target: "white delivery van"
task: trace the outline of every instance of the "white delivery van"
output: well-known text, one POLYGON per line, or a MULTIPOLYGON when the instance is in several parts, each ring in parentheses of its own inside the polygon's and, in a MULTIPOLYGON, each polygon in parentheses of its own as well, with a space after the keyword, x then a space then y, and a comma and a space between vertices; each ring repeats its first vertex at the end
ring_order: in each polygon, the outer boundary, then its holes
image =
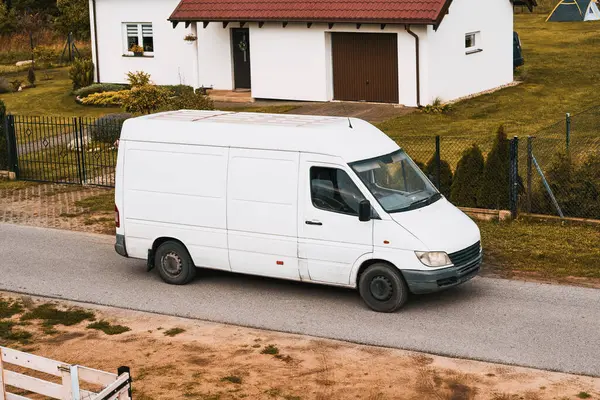
POLYGON ((156 268, 165 282, 184 285, 192 280, 198 267, 353 288, 357 288, 367 305, 376 311, 391 312, 405 304, 408 294, 433 292, 464 283, 478 273, 482 255, 479 230, 473 221, 444 198, 402 149, 378 129, 363 120, 334 117, 256 114, 215 111, 175 111, 134 118, 125 122, 119 144, 116 177, 116 251, 123 256, 147 260, 149 269, 156 268))

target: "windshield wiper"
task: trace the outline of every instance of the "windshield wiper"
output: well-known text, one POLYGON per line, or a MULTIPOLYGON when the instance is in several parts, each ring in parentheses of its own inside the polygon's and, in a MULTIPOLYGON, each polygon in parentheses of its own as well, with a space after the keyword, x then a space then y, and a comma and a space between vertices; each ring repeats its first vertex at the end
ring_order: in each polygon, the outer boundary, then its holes
POLYGON ((438 192, 427 198, 415 201, 408 206, 403 208, 387 211, 390 213, 413 210, 421 207, 429 205, 441 199, 442 195, 438 192))

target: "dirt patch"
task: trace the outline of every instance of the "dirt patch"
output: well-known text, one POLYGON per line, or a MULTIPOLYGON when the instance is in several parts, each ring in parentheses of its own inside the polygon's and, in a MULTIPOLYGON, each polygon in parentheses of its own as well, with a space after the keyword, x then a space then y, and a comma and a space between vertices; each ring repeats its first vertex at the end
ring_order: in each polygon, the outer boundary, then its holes
POLYGON ((97 187, 85 187, 77 185, 40 184, 27 182, 11 183, 13 182, 0 181, 0 222, 54 228, 108 234, 114 233, 114 201, 111 201, 111 206, 106 208, 107 198, 114 197, 114 190, 97 187))
MULTIPOLYGON (((430 399, 453 400, 495 399, 520 400, 576 398, 579 393, 589 393, 592 399, 600 399, 600 378, 584 377, 417 353, 259 330, 97 306, 85 306, 85 311, 92 311, 97 320, 128 327, 129 331, 109 336, 99 331, 87 329, 87 322, 71 326, 56 326, 57 332, 50 335, 43 333, 43 322, 35 322, 18 328, 32 334, 29 345, 3 339, 1 344, 70 363, 74 363, 113 372, 121 365, 131 366, 134 379, 134 399, 286 399, 430 399), (163 334, 171 329, 184 330, 172 337, 163 334)), ((17 323, 22 314, 49 301, 37 298, 28 302, 21 314, 13 314, 9 320, 17 323)), ((60 310, 77 309, 78 303, 62 302, 56 307, 60 310)), ((0 294, 7 304, 9 297, 18 300, 13 294, 0 294)))

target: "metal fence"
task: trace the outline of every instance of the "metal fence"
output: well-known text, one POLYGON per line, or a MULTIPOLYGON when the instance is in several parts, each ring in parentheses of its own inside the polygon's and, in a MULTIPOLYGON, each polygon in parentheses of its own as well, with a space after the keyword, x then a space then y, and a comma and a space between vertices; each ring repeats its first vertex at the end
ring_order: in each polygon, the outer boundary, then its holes
MULTIPOLYGON (((573 116, 567 115, 566 119, 550 126, 529 137, 511 137, 498 142, 494 135, 474 137, 470 136, 426 137, 415 136, 395 138, 398 142, 418 164, 445 196, 458 206, 480 208, 510 210, 515 217, 519 213, 528 213, 600 219, 600 105, 573 116)), ((7 115, 2 126, 7 147, 0 144, 0 169, 4 155, 6 167, 17 174, 18 179, 62 183, 94 185, 114 187, 118 140, 125 117, 73 118, 30 117, 7 115)))
POLYGON ((8 168, 16 173, 17 179, 24 180, 73 184, 81 184, 113 187, 117 154, 117 142, 123 121, 116 119, 106 119, 50 117, 38 117, 7 115, 4 122, 4 128, 7 140, 8 168))

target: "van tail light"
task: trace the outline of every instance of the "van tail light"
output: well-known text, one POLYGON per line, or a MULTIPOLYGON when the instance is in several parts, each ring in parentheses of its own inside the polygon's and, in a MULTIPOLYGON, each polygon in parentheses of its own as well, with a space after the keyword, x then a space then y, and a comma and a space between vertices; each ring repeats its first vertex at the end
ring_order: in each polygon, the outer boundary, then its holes
POLYGON ((116 228, 120 228, 120 217, 118 208, 115 204, 115 222, 116 228))

